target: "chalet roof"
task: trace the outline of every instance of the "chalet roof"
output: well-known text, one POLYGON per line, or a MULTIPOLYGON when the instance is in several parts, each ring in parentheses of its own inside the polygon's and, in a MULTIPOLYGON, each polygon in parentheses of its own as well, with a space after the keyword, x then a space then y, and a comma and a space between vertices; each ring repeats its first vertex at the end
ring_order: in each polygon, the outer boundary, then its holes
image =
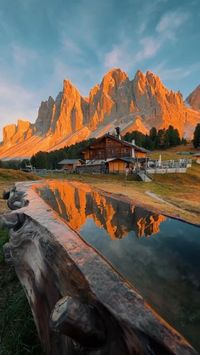
POLYGON ((68 164, 75 164, 83 160, 79 159, 65 159, 63 160, 58 163, 59 165, 68 164))
MULTIPOLYGON (((95 142, 91 143, 91 146, 94 145, 99 142, 103 140, 105 138, 109 138, 118 142, 122 144, 123 145, 128 146, 133 148, 137 151, 138 151, 142 152, 147 153, 151 151, 145 149, 145 148, 137 146, 136 144, 133 144, 124 140, 118 138, 113 135, 112 135, 108 133, 107 132, 104 136, 97 138, 95 142)), ((88 147, 89 149, 90 147, 90 146, 88 147)))

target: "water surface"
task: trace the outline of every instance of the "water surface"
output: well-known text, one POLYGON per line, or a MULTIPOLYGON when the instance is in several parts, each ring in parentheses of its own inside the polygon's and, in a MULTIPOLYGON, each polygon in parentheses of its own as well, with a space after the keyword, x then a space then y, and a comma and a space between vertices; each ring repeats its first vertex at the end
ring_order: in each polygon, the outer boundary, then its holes
POLYGON ((47 182, 37 190, 40 195, 72 228, 79 232, 82 237, 108 259, 118 271, 138 289, 148 303, 165 319, 188 339, 196 349, 200 351, 200 228, 196 226, 150 212, 142 208, 120 200, 94 190, 89 185, 76 182, 69 182, 56 180, 47 182))

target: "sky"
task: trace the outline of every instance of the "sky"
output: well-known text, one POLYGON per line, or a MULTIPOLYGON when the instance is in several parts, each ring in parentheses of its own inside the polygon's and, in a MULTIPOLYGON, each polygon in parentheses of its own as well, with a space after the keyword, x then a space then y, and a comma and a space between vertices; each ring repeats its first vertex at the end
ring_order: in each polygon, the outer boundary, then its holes
POLYGON ((5 124, 14 123, 20 118, 35 121, 40 102, 46 100, 50 95, 55 98, 62 89, 63 79, 70 79, 79 90, 82 95, 87 96, 93 86, 101 81, 103 75, 110 69, 114 67, 119 67, 128 73, 131 80, 138 69, 145 71, 150 70, 158 74, 167 87, 176 91, 180 90, 185 98, 200 82, 200 0, 0 0, 0 130, 5 124))

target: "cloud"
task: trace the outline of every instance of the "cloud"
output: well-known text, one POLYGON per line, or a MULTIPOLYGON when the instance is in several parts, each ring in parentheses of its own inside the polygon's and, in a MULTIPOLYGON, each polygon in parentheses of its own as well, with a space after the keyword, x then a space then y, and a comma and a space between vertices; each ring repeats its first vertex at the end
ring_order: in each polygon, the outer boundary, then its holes
POLYGON ((134 59, 133 60, 134 63, 136 63, 142 60, 148 59, 153 57, 156 55, 162 44, 162 41, 156 38, 152 37, 145 37, 140 40, 140 42, 141 50, 137 52, 134 59))
MULTIPOLYGON (((172 12, 168 12, 162 16, 154 29, 153 35, 148 36, 144 36, 144 32, 147 27, 147 22, 142 22, 137 33, 138 37, 136 40, 136 46, 139 47, 137 51, 133 48, 134 44, 133 40, 128 40, 124 37, 118 44, 113 45, 112 49, 105 54, 104 61, 104 65, 107 69, 113 66, 123 66, 127 70, 129 70, 137 64, 142 62, 148 59, 155 57, 158 53, 165 45, 168 41, 172 40, 176 40, 177 36, 177 32, 181 27, 190 17, 189 13, 184 13, 179 10, 172 12)), ((154 2, 150 9, 152 14, 155 9, 155 5, 162 0, 157 0, 159 1, 154 2)))
POLYGON ((67 52, 70 52, 71 55, 80 55, 82 52, 81 48, 76 44, 76 42, 71 39, 66 37, 63 34, 61 41, 62 45, 62 49, 67 52))
POLYGON ((13 59, 15 65, 18 66, 23 67, 32 63, 30 62, 37 60, 39 56, 37 52, 35 50, 29 49, 16 43, 12 43, 11 46, 11 52, 13 59))
POLYGON ((54 58, 52 74, 48 81, 48 90, 55 92, 55 83, 59 83, 59 87, 62 91, 62 83, 64 79, 68 79, 72 81, 73 85, 75 85, 82 95, 87 96, 91 87, 95 84, 98 79, 102 79, 103 71, 99 70, 97 74, 96 66, 91 66, 83 68, 76 65, 72 63, 65 63, 61 57, 54 58))
MULTIPOLYGON (((33 122, 36 118, 37 114, 38 104, 37 99, 35 93, 28 90, 19 84, 15 84, 6 80, 1 79, 0 86, 0 105, 1 109, 0 114, 0 119, 1 127, 7 124, 16 122, 18 118, 27 117, 25 118, 33 122)), ((0 137, 1 139, 1 134, 0 137)))
POLYGON ((168 38, 172 38, 175 37, 176 33, 176 32, 189 18, 190 17, 189 13, 185 12, 181 12, 180 10, 175 10, 177 11, 172 11, 167 13, 162 16, 156 27, 156 29, 157 33, 163 36, 168 38))
POLYGON ((129 58, 127 51, 128 49, 126 44, 123 44, 119 45, 114 45, 111 51, 105 54, 104 63, 104 64, 106 68, 122 66, 124 62, 125 67, 126 66, 128 65, 128 56, 129 58))
POLYGON ((114 45, 110 52, 106 53, 104 60, 104 65, 106 68, 117 67, 122 67, 129 70, 134 66, 144 60, 149 59, 155 56, 159 50, 162 44, 162 41, 156 38, 150 36, 148 37, 142 37, 139 41, 139 45, 140 49, 136 52, 134 50, 130 41, 124 41, 118 45, 114 45))
POLYGON ((145 22, 141 22, 137 30, 138 35, 142 35, 146 29, 147 27, 147 21, 143 21, 145 22))
POLYGON ((166 64, 166 62, 163 62, 158 65, 150 69, 153 71, 158 75, 160 76, 162 80, 166 80, 175 81, 182 79, 183 79, 200 70, 200 63, 195 63, 186 67, 180 67, 168 68, 166 64))

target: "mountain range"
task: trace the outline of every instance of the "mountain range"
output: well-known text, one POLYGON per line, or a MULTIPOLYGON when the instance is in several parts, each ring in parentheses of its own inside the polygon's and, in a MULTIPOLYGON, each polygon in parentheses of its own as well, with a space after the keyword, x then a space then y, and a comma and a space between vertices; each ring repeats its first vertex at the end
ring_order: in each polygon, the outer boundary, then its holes
POLYGON ((120 126, 122 134, 136 130, 147 133, 151 127, 162 128, 167 128, 171 125, 178 129, 181 137, 191 138, 196 124, 200 122, 200 85, 188 97, 184 103, 181 92, 175 92, 166 88, 158 76, 148 70, 145 74, 138 70, 135 75, 134 79, 130 80, 125 72, 118 68, 114 68, 105 74, 100 84, 95 85, 91 90, 88 97, 83 97, 72 83, 68 80, 64 80, 63 85, 63 89, 58 95, 55 100, 50 96, 47 101, 43 101, 39 107, 37 120, 33 124, 28 121, 18 120, 18 124, 12 124, 8 125, 3 128, 3 140, 0 146, 0 159, 19 158, 29 157, 39 151, 49 151, 61 148, 75 143, 91 137, 98 137, 109 131, 111 134, 116 126, 120 126))

